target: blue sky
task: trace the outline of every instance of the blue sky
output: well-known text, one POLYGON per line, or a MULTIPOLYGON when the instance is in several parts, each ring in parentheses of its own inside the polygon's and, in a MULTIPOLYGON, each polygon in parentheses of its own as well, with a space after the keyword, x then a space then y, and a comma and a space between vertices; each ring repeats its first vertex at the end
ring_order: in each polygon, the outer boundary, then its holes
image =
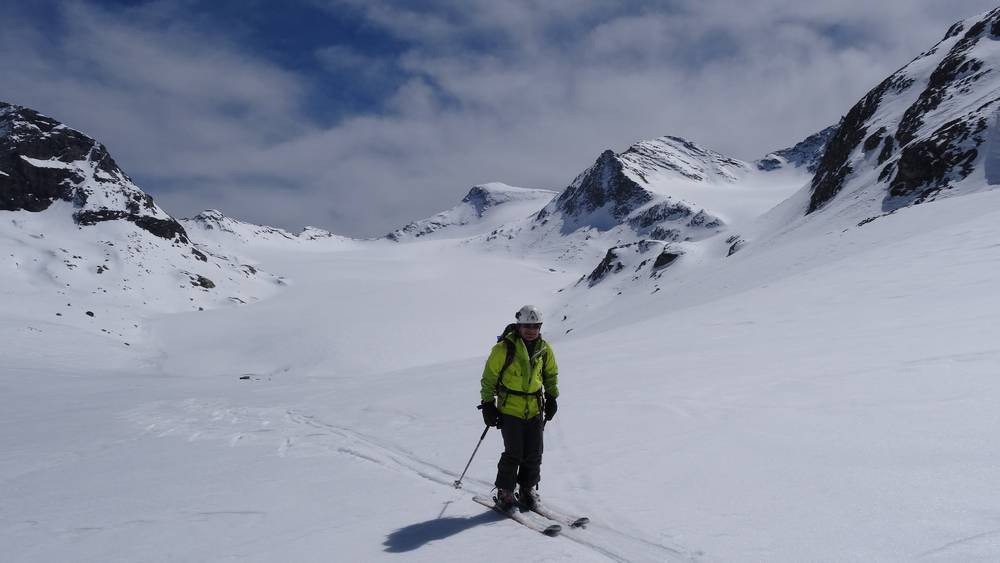
POLYGON ((621 151, 637 140, 675 134, 747 161, 794 143, 837 120, 870 88, 941 38, 950 24, 994 7, 981 0, 802 3, 792 0, 559 1, 493 0, 105 1, 8 2, 4 34, 0 35, 0 100, 32 107, 104 142, 123 168, 170 213, 185 217, 209 207, 242 219, 299 230, 306 223, 350 235, 377 235, 453 205, 476 183, 500 181, 519 186, 562 189, 605 148, 621 151))

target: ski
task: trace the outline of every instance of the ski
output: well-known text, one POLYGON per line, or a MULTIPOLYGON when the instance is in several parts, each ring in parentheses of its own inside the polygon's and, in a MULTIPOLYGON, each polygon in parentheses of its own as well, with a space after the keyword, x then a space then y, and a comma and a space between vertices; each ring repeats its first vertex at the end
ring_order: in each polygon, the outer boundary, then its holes
POLYGON ((568 526, 572 528, 584 528, 590 521, 588 517, 575 517, 559 512, 548 507, 543 504, 539 504, 530 510, 548 519, 568 526))
POLYGON ((474 496, 473 500, 482 505, 492 509, 525 526, 530 529, 551 537, 557 536, 561 531, 561 525, 543 523, 529 517, 526 513, 522 513, 517 505, 506 511, 501 510, 492 499, 479 496, 474 496))

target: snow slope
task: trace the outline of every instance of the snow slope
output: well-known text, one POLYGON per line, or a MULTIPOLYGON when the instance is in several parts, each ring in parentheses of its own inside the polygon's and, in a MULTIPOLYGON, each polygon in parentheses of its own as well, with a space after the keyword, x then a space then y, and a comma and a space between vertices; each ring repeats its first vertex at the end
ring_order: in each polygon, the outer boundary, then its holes
POLYGON ((917 206, 857 229, 786 239, 770 248, 755 245, 733 256, 738 268, 725 278, 692 272, 682 284, 618 309, 614 316, 564 335, 556 318, 546 332, 560 357, 562 392, 560 414, 548 427, 542 494, 560 506, 592 516, 593 526, 552 540, 482 511, 469 497, 489 491, 500 443, 490 432, 460 492, 450 487, 479 437, 478 376, 493 337, 522 302, 534 302, 552 312, 575 273, 553 273, 542 265, 477 253, 454 241, 433 241, 322 252, 257 249, 255 259, 294 281, 280 296, 248 306, 164 316, 132 347, 67 327, 2 321, 13 348, 5 349, 0 470, 6 501, 0 508, 0 538, 18 561, 197 560, 381 560, 464 561, 500 545, 531 560, 988 560, 999 551, 992 494, 1000 461, 991 447, 1000 387, 994 376, 998 353, 991 331, 1000 303, 994 298, 1000 195, 992 192, 917 206))

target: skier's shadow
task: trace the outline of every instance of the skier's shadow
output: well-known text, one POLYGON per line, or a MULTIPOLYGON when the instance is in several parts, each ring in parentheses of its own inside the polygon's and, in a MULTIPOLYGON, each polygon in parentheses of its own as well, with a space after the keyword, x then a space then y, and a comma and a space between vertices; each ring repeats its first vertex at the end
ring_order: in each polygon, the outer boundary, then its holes
POLYGON ((469 517, 443 517, 407 526, 394 531, 388 535, 384 543, 386 552, 395 553, 401 553, 415 550, 432 541, 444 539, 476 526, 492 522, 503 520, 504 516, 490 510, 478 515, 469 517))

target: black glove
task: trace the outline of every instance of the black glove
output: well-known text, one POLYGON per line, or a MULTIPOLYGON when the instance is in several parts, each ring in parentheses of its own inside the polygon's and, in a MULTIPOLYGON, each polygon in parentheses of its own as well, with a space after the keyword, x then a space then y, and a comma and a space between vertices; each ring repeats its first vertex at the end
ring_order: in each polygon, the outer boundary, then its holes
POLYGON ((478 408, 482 410, 484 423, 488 426, 493 426, 500 427, 500 415, 495 405, 491 400, 480 404, 478 408))
POLYGON ((551 421, 554 417, 558 408, 556 397, 546 394, 545 397, 544 409, 545 421, 551 421))

